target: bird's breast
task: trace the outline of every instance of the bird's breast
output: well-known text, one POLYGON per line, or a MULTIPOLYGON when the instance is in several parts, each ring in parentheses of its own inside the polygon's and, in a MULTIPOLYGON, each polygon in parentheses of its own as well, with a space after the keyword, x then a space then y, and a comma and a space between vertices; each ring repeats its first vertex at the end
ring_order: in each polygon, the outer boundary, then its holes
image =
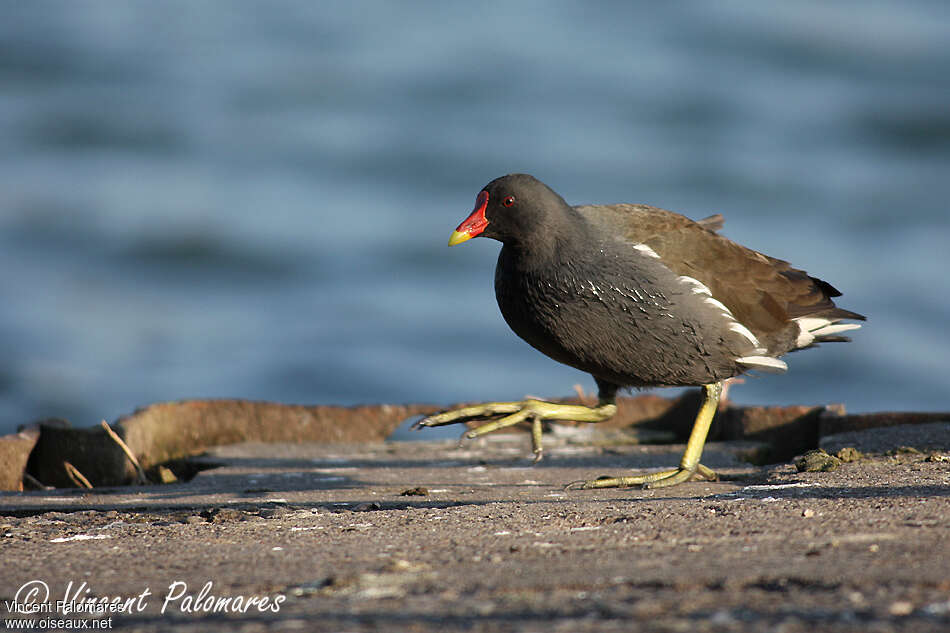
POLYGON ((657 259, 621 259, 600 251, 586 257, 533 268, 519 267, 519 262, 505 257, 503 250, 495 276, 496 299, 505 320, 516 334, 534 347, 556 360, 620 385, 698 384, 733 372, 735 356, 723 346, 726 324, 711 322, 703 300, 657 259))
POLYGON ((656 338, 672 338, 680 328, 672 302, 653 281, 649 270, 633 270, 611 265, 610 261, 571 260, 529 269, 518 266, 518 262, 500 256, 495 279, 496 298, 503 317, 516 334, 533 346, 556 360, 594 374, 629 373, 638 348, 653 346, 656 338))

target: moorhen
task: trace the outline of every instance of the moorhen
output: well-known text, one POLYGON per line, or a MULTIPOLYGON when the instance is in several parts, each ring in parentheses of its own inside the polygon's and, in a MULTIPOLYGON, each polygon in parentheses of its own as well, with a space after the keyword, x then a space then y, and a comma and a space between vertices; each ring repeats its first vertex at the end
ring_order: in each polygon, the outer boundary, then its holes
POLYGON ((530 420, 535 454, 541 456, 541 420, 604 421, 616 413, 615 397, 619 388, 659 386, 703 386, 704 397, 679 467, 659 472, 575 482, 569 487, 597 488, 639 485, 658 487, 682 483, 697 475, 714 480, 716 475, 699 461, 725 380, 752 370, 780 373, 788 368, 779 356, 823 342, 848 341, 841 333, 861 326, 841 319, 864 320, 862 315, 837 307, 831 298, 841 295, 833 286, 777 259, 744 247, 718 234, 722 216, 714 216, 698 222, 676 213, 641 204, 571 206, 546 185, 528 174, 512 174, 493 180, 478 193, 474 211, 451 233, 450 247, 480 235, 503 242, 495 273, 495 294, 503 317, 516 334, 552 359, 592 374, 599 389, 597 407, 528 400, 517 402, 494 402, 442 412, 418 421, 415 428, 501 417, 466 433, 471 437, 530 420))

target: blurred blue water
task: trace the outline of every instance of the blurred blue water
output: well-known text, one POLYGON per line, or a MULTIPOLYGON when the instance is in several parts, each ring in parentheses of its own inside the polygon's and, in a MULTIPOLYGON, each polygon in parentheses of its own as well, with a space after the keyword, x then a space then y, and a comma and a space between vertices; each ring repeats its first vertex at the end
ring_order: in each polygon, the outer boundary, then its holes
POLYGON ((116 417, 146 403, 180 398, 237 397, 307 403, 437 402, 567 394, 576 382, 593 389, 591 378, 547 359, 512 335, 498 313, 491 286, 497 243, 480 239, 449 251, 444 243, 486 181, 513 170, 534 173, 574 203, 640 201, 698 216, 724 212, 727 235, 824 277, 845 292, 840 304, 871 317, 853 343, 792 355, 788 375, 749 380, 732 394, 740 403, 845 403, 850 411, 950 409, 950 213, 950 5, 942 1, 759 4, 750 0, 714 3, 359 3, 29 2, 6 6, 0 38, 0 433, 38 417, 62 416, 81 426, 116 417))

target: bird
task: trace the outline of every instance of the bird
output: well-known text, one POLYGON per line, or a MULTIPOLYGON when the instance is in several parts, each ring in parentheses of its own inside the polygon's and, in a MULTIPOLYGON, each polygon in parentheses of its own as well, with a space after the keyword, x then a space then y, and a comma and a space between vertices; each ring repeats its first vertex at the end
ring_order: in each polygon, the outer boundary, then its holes
POLYGON ((697 477, 715 481, 717 475, 699 461, 726 380, 749 372, 782 373, 788 369, 782 355, 822 343, 850 341, 842 333, 860 327, 866 316, 837 307, 832 299, 842 295, 834 286, 780 260, 748 248, 720 235, 722 215, 695 221, 677 213, 644 204, 572 205, 531 174, 512 173, 490 181, 477 195, 473 212, 450 234, 449 247, 476 237, 492 238, 502 243, 495 270, 494 287, 498 306, 509 327, 523 340, 552 359, 592 375, 599 391, 596 407, 552 402, 531 398, 516 402, 492 402, 444 411, 423 418, 414 425, 416 429, 483 419, 492 420, 466 433, 471 438, 526 421, 531 423, 535 455, 540 458, 542 420, 602 422, 616 414, 616 396, 620 389, 668 386, 702 386, 702 401, 679 466, 661 471, 572 482, 567 487, 581 489, 638 486, 657 488, 680 484, 697 477))

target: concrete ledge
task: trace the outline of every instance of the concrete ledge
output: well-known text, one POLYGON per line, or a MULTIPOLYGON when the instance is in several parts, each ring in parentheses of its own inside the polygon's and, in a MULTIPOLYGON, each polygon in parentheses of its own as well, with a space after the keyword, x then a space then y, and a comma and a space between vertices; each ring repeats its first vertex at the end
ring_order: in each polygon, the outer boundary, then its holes
POLYGON ((875 458, 842 464, 835 472, 798 473, 790 464, 760 468, 740 460, 745 442, 712 442, 702 460, 725 476, 722 482, 690 482, 671 489, 563 490, 565 481, 673 465, 678 461, 683 445, 581 445, 552 437, 545 462, 531 466, 526 435, 489 436, 459 450, 453 442, 379 442, 356 444, 243 443, 213 448, 201 460, 218 465, 184 484, 0 494, 0 534, 5 572, 0 579, 0 597, 11 601, 28 582, 42 581, 56 600, 69 591, 135 602, 133 611, 112 615, 114 628, 136 632, 315 631, 391 632, 686 631, 737 633, 750 631, 923 632, 950 630, 950 594, 945 565, 950 556, 949 455, 906 454, 901 459, 875 458), (221 601, 255 597, 280 602, 278 611, 212 612, 193 607, 203 593, 221 601))

